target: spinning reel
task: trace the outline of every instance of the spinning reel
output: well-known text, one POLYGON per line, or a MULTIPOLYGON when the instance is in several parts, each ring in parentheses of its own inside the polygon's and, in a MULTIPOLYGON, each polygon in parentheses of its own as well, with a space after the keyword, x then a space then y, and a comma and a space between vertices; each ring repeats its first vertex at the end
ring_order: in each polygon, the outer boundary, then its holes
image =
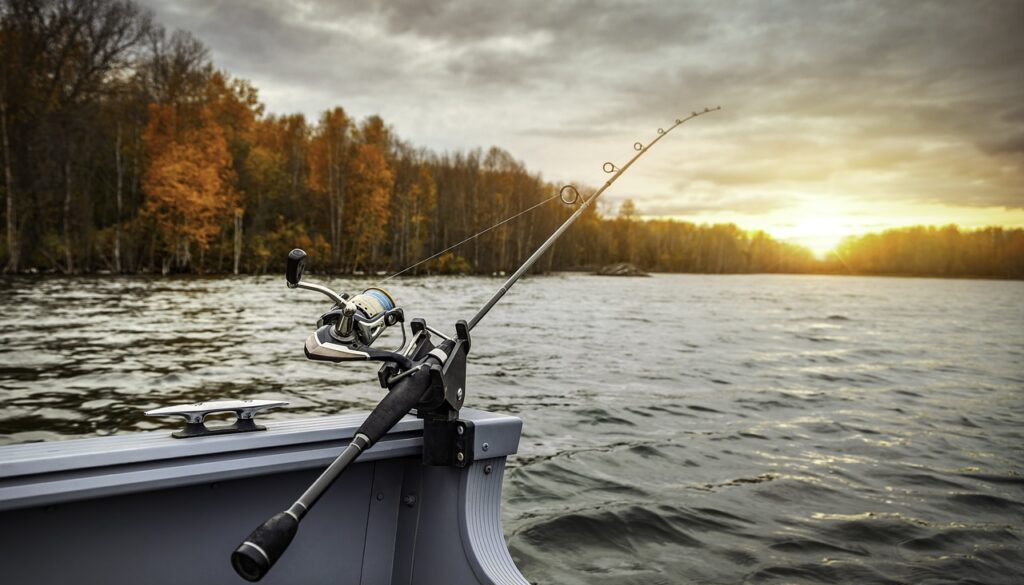
POLYGON ((397 307, 394 298, 385 290, 378 288, 369 288, 354 296, 345 293, 339 294, 321 285, 300 282, 305 265, 306 253, 300 249, 293 249, 288 256, 286 279, 289 288, 302 288, 323 293, 336 303, 334 307, 319 318, 316 330, 305 341, 305 355, 312 360, 339 362, 346 361, 369 360, 395 363, 404 370, 412 366, 409 358, 402 353, 406 342, 405 318, 403 310, 397 307), (400 323, 402 331, 402 343, 397 349, 389 351, 370 347, 387 328, 400 323))
POLYGON ((399 381, 425 370, 429 374, 426 385, 414 403, 408 405, 405 410, 415 409, 417 416, 424 419, 427 438, 424 453, 425 464, 464 466, 468 461, 453 458, 450 441, 443 436, 457 417, 465 398, 465 383, 466 357, 470 348, 469 325, 461 320, 456 323, 456 334, 454 339, 427 325, 423 319, 413 319, 411 323, 412 338, 407 338, 404 313, 389 293, 381 288, 371 287, 354 296, 344 293, 338 294, 323 285, 301 282, 307 255, 302 249, 293 249, 288 256, 286 279, 289 288, 303 288, 323 293, 335 302, 334 307, 319 317, 316 330, 305 340, 304 351, 308 359, 321 361, 342 362, 363 360, 384 362, 377 373, 380 386, 391 391, 399 381), (402 331, 402 344, 394 350, 383 350, 370 347, 387 328, 399 324, 402 331), (440 338, 436 346, 431 334, 440 338))

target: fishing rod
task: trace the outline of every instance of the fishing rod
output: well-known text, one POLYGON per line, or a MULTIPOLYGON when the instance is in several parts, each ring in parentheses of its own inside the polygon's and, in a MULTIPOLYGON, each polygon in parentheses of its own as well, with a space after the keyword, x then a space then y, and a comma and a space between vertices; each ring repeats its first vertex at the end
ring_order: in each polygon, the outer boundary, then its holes
MULTIPOLYGON (((490 310, 576 220, 590 204, 594 201, 603 193, 642 156, 661 139, 677 127, 692 119, 711 112, 721 110, 720 106, 713 108, 706 108, 699 112, 693 112, 685 118, 676 120, 674 124, 666 130, 659 128, 657 137, 645 146, 640 142, 634 143, 634 148, 637 152, 631 159, 620 168, 610 162, 605 162, 602 170, 613 175, 604 185, 583 202, 575 212, 553 232, 551 236, 517 269, 472 318, 468 323, 471 331, 490 310)), ((577 201, 580 193, 571 184, 562 187, 559 193, 564 203, 566 199, 562 196, 566 191, 571 189, 577 201)))
MULTIPOLYGON (((406 334, 405 313, 385 289, 370 287, 355 295, 336 292, 325 286, 302 281, 307 255, 300 249, 294 249, 287 255, 286 286, 321 292, 335 304, 317 320, 316 330, 305 340, 304 353, 308 359, 328 362, 369 361, 383 362, 378 371, 378 382, 389 391, 371 412, 342 452, 289 508, 272 516, 254 530, 231 554, 231 565, 242 578, 255 582, 263 578, 283 554, 297 533, 299 524, 320 498, 350 464, 382 438, 407 414, 414 410, 423 421, 423 465, 463 467, 473 464, 473 422, 458 418, 466 396, 466 359, 471 346, 470 332, 507 292, 578 218, 585 210, 643 155, 667 134, 689 120, 720 109, 715 108, 692 113, 666 129, 658 128, 658 135, 648 144, 634 143, 636 154, 621 167, 605 162, 602 169, 612 176, 577 208, 502 285, 469 321, 457 320, 454 337, 449 337, 418 318, 410 321, 411 337, 406 334), (401 325, 402 341, 398 348, 386 350, 371 347, 385 330, 396 325, 401 325)), ((574 204, 582 198, 573 185, 564 185, 556 195, 566 204, 574 204)), ((459 243, 467 241, 498 226, 493 226, 459 243)), ((517 217, 541 205, 544 201, 518 214, 517 217)))

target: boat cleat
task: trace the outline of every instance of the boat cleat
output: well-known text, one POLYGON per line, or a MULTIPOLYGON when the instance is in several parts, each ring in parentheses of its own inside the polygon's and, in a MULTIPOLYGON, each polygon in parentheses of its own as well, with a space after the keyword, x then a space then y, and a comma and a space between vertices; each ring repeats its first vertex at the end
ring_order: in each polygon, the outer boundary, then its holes
POLYGON ((272 400, 219 400, 183 405, 164 407, 144 412, 145 416, 182 416, 187 424, 184 429, 173 432, 171 436, 175 438, 187 438, 267 430, 265 426, 255 424, 255 416, 259 411, 288 405, 288 402, 272 400), (234 412, 237 418, 233 424, 225 426, 207 427, 204 422, 208 415, 223 412, 234 412))

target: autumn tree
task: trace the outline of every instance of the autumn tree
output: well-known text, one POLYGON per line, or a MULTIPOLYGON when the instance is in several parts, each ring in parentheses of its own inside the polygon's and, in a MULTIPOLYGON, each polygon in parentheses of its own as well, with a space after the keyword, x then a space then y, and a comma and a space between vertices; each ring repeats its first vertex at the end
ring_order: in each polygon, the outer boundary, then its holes
POLYGON ((392 172, 379 146, 375 144, 362 144, 356 148, 351 167, 349 186, 351 197, 347 219, 344 226, 346 236, 352 243, 352 251, 349 255, 349 270, 364 269, 371 270, 375 268, 381 252, 381 244, 385 242, 386 230, 390 212, 388 203, 393 182, 392 172))
POLYGON ((157 27, 149 37, 147 55, 136 73, 140 87, 145 91, 149 101, 161 105, 173 105, 182 113, 186 110, 193 110, 202 100, 203 94, 207 92, 208 83, 214 69, 209 57, 209 51, 203 43, 186 31, 176 31, 169 34, 161 27, 157 27))
POLYGON ((248 81, 232 78, 223 72, 217 71, 210 75, 203 101, 216 126, 222 129, 231 159, 231 172, 229 176, 234 179, 234 189, 238 194, 235 199, 237 203, 229 212, 232 222, 232 238, 229 246, 225 237, 221 238, 218 257, 218 270, 225 253, 229 247, 232 260, 232 272, 239 274, 243 249, 244 220, 247 206, 251 197, 250 192, 258 187, 248 173, 252 167, 247 161, 254 147, 257 119, 263 114, 263 105, 259 102, 257 90, 248 81))
POLYGON ((92 216, 91 185, 86 184, 92 161, 86 161, 92 151, 90 123, 112 83, 127 74, 136 61, 137 50, 150 32, 151 16, 131 2, 108 0, 4 0, 0 5, 0 117, 4 157, 8 269, 18 270, 25 242, 44 244, 34 247, 63 272, 76 272, 76 253, 91 246, 82 246, 92 226, 92 216), (18 211, 27 202, 19 201, 21 193, 32 193, 36 199, 23 214, 18 211), (53 227, 60 237, 42 237, 53 227))
POLYGON ((288 184, 284 158, 280 153, 265 145, 258 140, 246 157, 245 165, 247 210, 249 215, 249 223, 246 233, 253 235, 250 239, 250 251, 255 252, 252 245, 254 239, 268 231, 272 224, 272 220, 280 215, 277 211, 277 195, 284 192, 288 184))
POLYGON ((430 167, 425 163, 420 162, 416 167, 413 181, 409 189, 407 206, 405 210, 408 215, 408 220, 402 240, 404 247, 401 265, 407 265, 429 255, 428 245, 434 225, 437 195, 437 188, 430 167))
POLYGON ((625 199, 619 207, 618 215, 615 221, 615 232, 617 236, 619 249, 618 256, 622 261, 637 263, 636 220, 637 212, 635 204, 632 199, 625 199))
POLYGON ((227 144, 223 131, 215 122, 208 110, 201 110, 196 126, 180 129, 172 107, 153 105, 150 114, 150 122, 144 137, 147 147, 154 154, 144 178, 143 185, 148 197, 145 211, 153 220, 167 252, 172 255, 163 261, 163 273, 169 272, 172 256, 179 269, 191 263, 191 246, 197 247, 201 254, 208 248, 212 239, 219 234, 226 217, 237 206, 237 198, 233 186, 234 176, 227 144))
POLYGON ((342 108, 338 107, 323 113, 311 139, 308 151, 309 161, 309 187, 316 195, 325 199, 328 203, 330 226, 330 242, 332 250, 332 265, 336 268, 340 267, 344 247, 342 239, 343 223, 346 217, 346 190, 349 172, 347 166, 349 161, 351 122, 342 108))
POLYGON ((838 246, 831 258, 834 270, 859 274, 889 274, 1018 278, 1024 277, 1024 230, 992 227, 971 231, 962 231, 955 226, 914 226, 887 230, 882 232, 848 237, 838 246))

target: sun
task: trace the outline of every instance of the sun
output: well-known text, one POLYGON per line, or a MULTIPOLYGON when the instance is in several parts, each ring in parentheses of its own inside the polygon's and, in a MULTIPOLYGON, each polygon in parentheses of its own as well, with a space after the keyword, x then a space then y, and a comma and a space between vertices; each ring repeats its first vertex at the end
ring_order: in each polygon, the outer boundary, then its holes
POLYGON ((840 216, 812 216, 796 218, 793 223, 780 225, 770 230, 771 234, 780 239, 788 241, 807 247, 819 258, 824 258, 845 238, 862 232, 863 228, 854 224, 847 219, 840 216))
POLYGON ((773 237, 804 246, 820 258, 824 258, 831 251, 846 237, 866 232, 864 218, 859 216, 850 207, 849 203, 840 198, 820 197, 802 197, 798 205, 778 210, 769 218, 764 227, 773 237))

